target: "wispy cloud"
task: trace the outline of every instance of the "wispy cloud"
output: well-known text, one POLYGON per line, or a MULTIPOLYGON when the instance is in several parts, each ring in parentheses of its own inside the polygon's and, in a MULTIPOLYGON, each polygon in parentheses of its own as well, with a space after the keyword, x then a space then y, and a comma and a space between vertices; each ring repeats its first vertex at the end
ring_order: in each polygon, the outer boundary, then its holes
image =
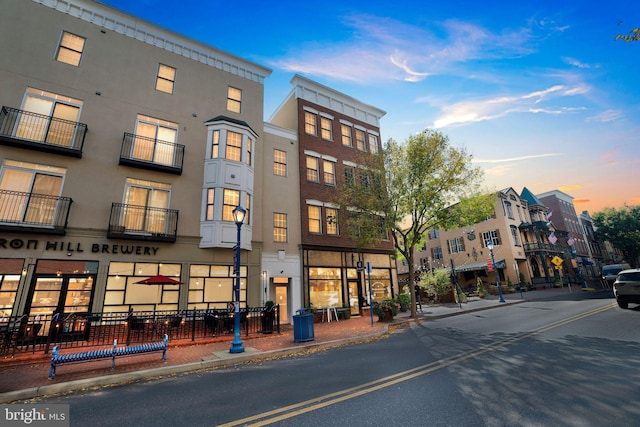
POLYGON ((595 69, 600 67, 600 65, 598 64, 590 64, 584 63, 574 58, 570 57, 562 57, 562 60, 566 63, 575 67, 582 69, 595 69))
POLYGON ((620 119, 623 115, 622 111, 616 110, 607 110, 586 119, 589 122, 600 122, 605 123, 614 121, 620 119))
POLYGON ((580 199, 573 199, 573 203, 576 204, 584 204, 589 203, 593 200, 589 199, 584 198, 580 199))
POLYGON ((343 23, 350 31, 353 37, 330 44, 311 42, 299 46, 285 57, 270 62, 271 66, 292 72, 328 77, 338 80, 365 82, 392 80, 419 82, 434 74, 450 74, 455 66, 475 60, 508 58, 525 55, 534 51, 532 45, 538 33, 549 33, 552 29, 539 27, 528 23, 519 28, 502 30, 494 32, 475 24, 454 19, 441 22, 432 22, 424 26, 411 25, 389 18, 355 14, 341 18, 343 23))
POLYGON ((583 92, 587 89, 579 86, 573 87, 567 87, 563 85, 555 85, 545 89, 520 95, 510 96, 505 96, 482 100, 472 101, 465 101, 442 107, 444 114, 435 120, 432 127, 441 128, 456 124, 463 124, 501 118, 508 114, 528 112, 529 113, 562 114, 576 111, 576 108, 556 107, 541 107, 537 105, 548 99, 563 96, 572 96, 583 92))
POLYGON ((472 162, 475 163, 502 163, 522 161, 527 160, 546 157, 551 157, 564 155, 560 153, 543 153, 545 154, 530 155, 510 158, 500 159, 473 159, 472 162))

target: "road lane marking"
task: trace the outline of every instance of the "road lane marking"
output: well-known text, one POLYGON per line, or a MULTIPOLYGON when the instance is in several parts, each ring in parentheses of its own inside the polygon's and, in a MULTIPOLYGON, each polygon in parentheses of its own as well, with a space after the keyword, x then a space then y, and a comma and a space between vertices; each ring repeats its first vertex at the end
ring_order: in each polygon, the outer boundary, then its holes
POLYGON ((536 334, 542 333, 550 330, 605 311, 615 307, 614 303, 553 322, 530 331, 523 332, 512 337, 503 339, 492 343, 486 344, 475 350, 458 354, 394 374, 356 386, 283 407, 219 425, 219 427, 232 427, 241 425, 248 426, 264 426, 323 408, 374 392, 396 384, 410 380, 482 355, 536 334))

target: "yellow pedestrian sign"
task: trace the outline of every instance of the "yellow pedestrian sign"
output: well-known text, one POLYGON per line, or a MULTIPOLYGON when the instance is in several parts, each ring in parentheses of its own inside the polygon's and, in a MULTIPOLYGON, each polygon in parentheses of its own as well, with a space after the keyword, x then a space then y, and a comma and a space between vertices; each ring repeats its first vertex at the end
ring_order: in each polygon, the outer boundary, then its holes
POLYGON ((563 262, 562 258, 558 257, 559 256, 554 256, 551 261, 556 267, 560 267, 560 266, 563 262))

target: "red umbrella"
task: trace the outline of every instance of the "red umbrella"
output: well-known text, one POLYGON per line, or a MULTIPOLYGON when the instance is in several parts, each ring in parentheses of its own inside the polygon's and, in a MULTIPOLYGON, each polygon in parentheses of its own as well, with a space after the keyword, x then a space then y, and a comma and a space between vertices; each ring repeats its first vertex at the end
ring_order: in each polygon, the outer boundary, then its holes
POLYGON ((137 284, 156 285, 168 285, 183 284, 183 282, 173 279, 162 275, 158 275, 133 283, 137 284))

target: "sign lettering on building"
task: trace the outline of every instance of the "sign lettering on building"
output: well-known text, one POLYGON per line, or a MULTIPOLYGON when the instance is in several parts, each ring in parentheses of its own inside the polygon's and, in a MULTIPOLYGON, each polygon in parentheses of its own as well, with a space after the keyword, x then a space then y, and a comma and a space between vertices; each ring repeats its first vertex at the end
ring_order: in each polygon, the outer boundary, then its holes
POLYGON ((86 247, 80 242, 58 241, 52 240, 42 241, 35 239, 12 239, 0 238, 0 250, 28 250, 48 252, 64 252, 68 254, 81 253, 87 252, 92 253, 130 255, 137 255, 156 256, 160 248, 155 246, 120 244, 115 244, 93 243, 86 247))

